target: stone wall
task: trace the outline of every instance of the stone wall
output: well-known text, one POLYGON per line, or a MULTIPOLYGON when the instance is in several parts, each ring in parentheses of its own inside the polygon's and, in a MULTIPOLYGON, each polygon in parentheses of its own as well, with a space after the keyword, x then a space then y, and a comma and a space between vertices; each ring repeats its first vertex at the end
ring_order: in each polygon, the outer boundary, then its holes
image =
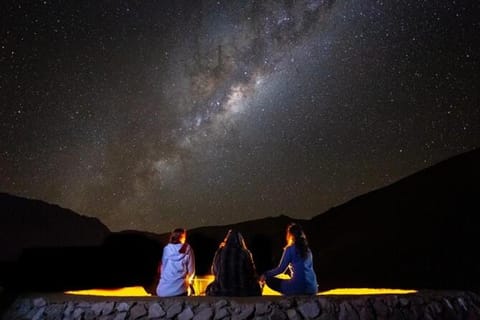
POLYGON ((334 319, 357 320, 378 319, 480 319, 480 297, 476 294, 468 292, 421 292, 416 294, 400 295, 331 296, 294 297, 222 298, 200 297, 167 298, 147 297, 109 297, 71 296, 60 294, 26 295, 18 297, 8 308, 4 314, 2 319, 86 319, 120 320, 127 319, 223 320, 265 319, 282 320, 320 319, 325 320, 334 319))

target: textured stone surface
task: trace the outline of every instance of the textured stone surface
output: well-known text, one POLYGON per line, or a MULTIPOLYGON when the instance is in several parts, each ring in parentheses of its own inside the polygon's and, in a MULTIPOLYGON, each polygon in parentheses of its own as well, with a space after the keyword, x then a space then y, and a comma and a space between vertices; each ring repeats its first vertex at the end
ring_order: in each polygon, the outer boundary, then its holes
POLYGON ((130 320, 134 320, 138 319, 147 314, 147 309, 146 311, 144 303, 137 303, 139 304, 135 304, 130 310, 130 312, 128 318, 130 320))
MULTIPOLYGON (((193 319, 196 320, 209 320, 211 319, 213 315, 213 311, 212 308, 205 308, 195 315, 193 319)), ((225 310, 225 307, 224 309, 221 310, 225 310)))
POLYGON ((219 320, 224 318, 228 316, 229 314, 227 308, 222 308, 215 311, 215 315, 214 320, 219 320))
POLYGON ((33 305, 36 307, 42 307, 46 305, 46 303, 45 299, 44 299, 40 297, 41 298, 37 298, 33 300, 33 305))
POLYGON ((102 315, 108 315, 112 313, 114 309, 115 303, 115 302, 111 301, 113 302, 108 302, 104 304, 102 311, 102 315))
POLYGON ((411 295, 329 296, 305 297, 271 297, 249 298, 204 298, 198 297, 172 298, 142 298, 138 300, 112 297, 75 300, 69 300, 65 295, 65 301, 50 301, 49 296, 19 297, 12 303, 2 319, 31 319, 60 320, 78 319, 125 320, 167 319, 180 320, 245 320, 249 319, 264 320, 299 320, 310 319, 331 320, 335 319, 348 320, 417 319, 480 319, 480 298, 477 294, 466 292, 422 292, 411 295))
POLYGON ((91 306, 91 310, 94 312, 97 317, 100 316, 105 305, 105 303, 103 302, 99 303, 95 303, 91 306))
POLYGON ((171 319, 172 318, 181 312, 183 307, 182 303, 177 301, 178 302, 174 302, 176 303, 171 304, 167 310, 167 318, 171 319))
POLYGON ((220 309, 226 306, 227 304, 228 306, 228 302, 226 300, 222 299, 222 300, 217 301, 214 305, 216 309, 220 309))
POLYGON ((256 316, 263 315, 270 312, 271 310, 271 304, 267 302, 263 302, 265 303, 256 303, 255 306, 255 314, 256 316))
POLYGON ((159 303, 155 302, 151 304, 150 305, 148 311, 148 318, 158 318, 163 317, 166 313, 160 305, 159 303))
POLYGON ((301 304, 298 308, 298 309, 305 319, 312 319, 318 316, 320 312, 320 310, 316 302, 307 302, 303 304, 301 304))
POLYGON ((113 319, 114 320, 125 320, 126 318, 127 313, 125 312, 121 312, 117 313, 113 319))
POLYGON ((242 320, 247 319, 253 314, 254 310, 254 306, 252 305, 241 305, 243 306, 239 306, 239 309, 240 313, 232 317, 232 320, 242 320))
POLYGON ((130 305, 128 303, 124 302, 121 302, 117 304, 116 310, 119 312, 125 312, 129 310, 130 309, 130 305))
POLYGON ((44 307, 39 308, 32 318, 32 320, 37 320, 42 319, 44 315, 45 307, 43 306, 44 307))
POLYGON ((189 320, 193 318, 194 316, 194 314, 191 308, 190 307, 186 307, 179 315, 178 313, 177 319, 180 320, 189 320))

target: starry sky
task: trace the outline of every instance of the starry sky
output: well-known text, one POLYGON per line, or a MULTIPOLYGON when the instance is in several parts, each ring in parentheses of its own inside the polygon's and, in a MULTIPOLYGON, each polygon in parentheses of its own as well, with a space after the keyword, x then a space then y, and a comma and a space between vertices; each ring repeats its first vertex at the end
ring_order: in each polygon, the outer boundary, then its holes
POLYGON ((456 0, 434 1, 406 0, 265 0, 218 1, 204 0, 124 1, 8 1, 0 3, 0 191, 22 196, 39 199, 98 218, 114 231, 129 229, 166 232, 179 225, 188 228, 232 223, 283 214, 298 218, 310 218, 359 195, 381 187, 452 156, 480 147, 480 4, 476 1, 456 0))

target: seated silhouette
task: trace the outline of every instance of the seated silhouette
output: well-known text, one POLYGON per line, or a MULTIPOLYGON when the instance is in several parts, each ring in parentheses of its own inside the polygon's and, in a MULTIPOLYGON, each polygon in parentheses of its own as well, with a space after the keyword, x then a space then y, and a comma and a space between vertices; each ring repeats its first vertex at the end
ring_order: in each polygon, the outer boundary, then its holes
POLYGON ((220 245, 215 254, 211 270, 216 279, 206 287, 206 296, 261 296, 261 290, 251 252, 247 248, 241 234, 237 231, 233 230, 229 230, 224 240, 220 245))
POLYGON ((260 277, 260 281, 265 282, 272 289, 284 295, 316 295, 318 288, 316 275, 313 269, 313 260, 312 253, 308 245, 308 241, 304 232, 300 225, 292 223, 287 226, 286 238, 287 244, 285 248, 279 266, 266 272, 260 277), (290 279, 280 279, 275 277, 286 272, 290 273, 290 279))

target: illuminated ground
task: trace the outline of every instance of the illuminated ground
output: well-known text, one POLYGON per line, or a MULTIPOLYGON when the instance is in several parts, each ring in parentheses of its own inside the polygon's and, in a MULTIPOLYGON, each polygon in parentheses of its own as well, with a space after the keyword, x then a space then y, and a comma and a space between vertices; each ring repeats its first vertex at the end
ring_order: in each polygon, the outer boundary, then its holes
MULTIPOLYGON (((68 291, 67 294, 82 295, 105 296, 132 296, 130 297, 152 296, 146 292, 143 287, 125 287, 127 288, 113 289, 94 289, 90 290, 68 291)), ((334 289, 319 293, 318 295, 360 295, 383 294, 402 294, 415 293, 416 290, 388 289, 364 288, 340 288, 338 289, 334 289)), ((279 296, 280 294, 272 290, 267 286, 265 286, 263 292, 263 296, 279 296)))
MULTIPOLYGON (((128 287, 116 289, 98 289, 74 291, 67 291, 66 294, 101 296, 124 296, 139 297, 152 296, 145 291, 143 287, 139 286, 134 287, 128 287)), ((384 294, 402 294, 415 293, 417 290, 410 290, 378 288, 340 288, 321 292, 317 295, 361 295, 384 294)), ((195 294, 201 296, 205 295, 205 289, 208 283, 213 282, 213 276, 207 276, 205 277, 197 277, 194 282, 195 294)), ((263 296, 280 296, 278 292, 274 291, 265 285, 263 289, 263 296)))

